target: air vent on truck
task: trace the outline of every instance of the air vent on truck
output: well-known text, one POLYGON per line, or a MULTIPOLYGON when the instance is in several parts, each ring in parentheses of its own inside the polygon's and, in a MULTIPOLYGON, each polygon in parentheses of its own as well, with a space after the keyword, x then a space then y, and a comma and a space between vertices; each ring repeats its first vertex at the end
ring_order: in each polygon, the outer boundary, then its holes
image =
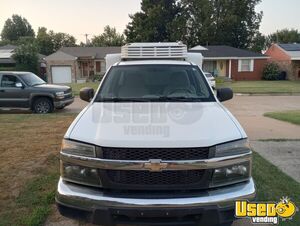
POLYGON ((180 42, 174 42, 170 43, 164 42, 166 43, 131 43, 126 45, 122 47, 121 52, 121 58, 124 59, 185 59, 187 56, 187 46, 180 42))

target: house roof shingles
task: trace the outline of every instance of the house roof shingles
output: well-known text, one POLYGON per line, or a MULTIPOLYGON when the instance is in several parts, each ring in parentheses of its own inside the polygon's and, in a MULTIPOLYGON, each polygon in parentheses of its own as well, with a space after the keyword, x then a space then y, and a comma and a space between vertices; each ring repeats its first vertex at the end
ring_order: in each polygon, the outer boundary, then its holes
POLYGON ((295 43, 291 44, 275 44, 277 45, 287 53, 291 58, 291 60, 300 60, 300 43, 295 43))
POLYGON ((9 45, 0 46, 0 50, 13 50, 17 48, 17 46, 8 44, 9 45))
POLYGON ((193 50, 193 48, 188 51, 191 52, 201 52, 205 59, 206 58, 244 58, 242 57, 248 58, 252 57, 254 58, 259 57, 263 57, 267 58, 267 56, 263 55, 264 54, 254 52, 247 50, 240 49, 229 46, 221 45, 209 45, 211 46, 206 46, 204 47, 208 50, 193 50))
POLYGON ((74 57, 83 58, 91 57, 97 59, 104 59, 107 54, 120 53, 121 51, 121 47, 64 47, 59 50, 67 54, 74 56, 74 57))
POLYGON ((280 47, 286 51, 300 51, 300 44, 298 43, 294 43, 292 44, 278 44, 280 47))

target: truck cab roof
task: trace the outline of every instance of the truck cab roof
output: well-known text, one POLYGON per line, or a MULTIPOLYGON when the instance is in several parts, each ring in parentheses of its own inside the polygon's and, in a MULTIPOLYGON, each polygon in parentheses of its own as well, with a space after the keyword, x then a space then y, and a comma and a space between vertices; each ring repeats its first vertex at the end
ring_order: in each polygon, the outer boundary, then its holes
POLYGON ((131 60, 129 61, 122 61, 118 63, 115 64, 115 66, 118 65, 118 66, 135 65, 155 65, 153 64, 160 65, 197 65, 191 62, 186 61, 170 60, 131 60))

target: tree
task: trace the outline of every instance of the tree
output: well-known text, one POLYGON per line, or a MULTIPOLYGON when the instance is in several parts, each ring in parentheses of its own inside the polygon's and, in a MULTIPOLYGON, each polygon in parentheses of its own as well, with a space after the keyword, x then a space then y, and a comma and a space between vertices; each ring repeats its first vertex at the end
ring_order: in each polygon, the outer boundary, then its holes
POLYGON ((250 50, 252 50, 252 51, 261 53, 262 51, 267 49, 267 37, 262 34, 259 32, 257 32, 253 38, 251 43, 250 46, 250 50))
POLYGON ((56 33, 51 30, 47 33, 47 28, 43 27, 39 27, 36 39, 37 46, 41 54, 49 55, 60 49, 62 47, 69 47, 76 46, 76 39, 72 36, 68 34, 64 33, 56 33))
POLYGON ((38 30, 36 38, 36 42, 39 49, 39 51, 41 54, 48 55, 52 54, 54 51, 54 45, 52 39, 52 38, 47 32, 47 28, 43 27, 39 27, 38 30))
POLYGON ((251 44, 253 36, 258 32, 262 16, 262 12, 256 14, 255 7, 261 0, 182 0, 182 6, 188 16, 187 21, 187 28, 188 42, 190 45, 205 44, 209 44, 228 45, 239 48, 248 48, 251 44))
POLYGON ((177 0, 143 0, 141 4, 141 12, 137 12, 136 14, 130 15, 131 21, 127 26, 125 32, 126 37, 128 42, 155 42, 172 41, 176 41, 184 37, 185 24, 184 20, 183 13, 179 4, 177 0))
POLYGON ((173 0, 143 0, 141 10, 142 11, 130 16, 131 21, 127 26, 125 33, 127 37, 127 41, 147 41, 151 42, 156 41, 175 41, 182 40, 190 46, 211 44, 228 45, 239 48, 250 48, 254 35, 258 32, 262 16, 262 12, 256 14, 255 7, 261 0, 183 0, 179 1, 173 0))
POLYGON ((268 45, 269 46, 273 43, 299 43, 300 41, 300 32, 296 29, 281 29, 283 30, 279 30, 274 33, 270 34, 267 39, 268 45))
POLYGON ((39 61, 38 54, 38 49, 36 45, 34 44, 22 44, 24 45, 20 45, 15 51, 13 58, 16 62, 16 69, 22 71, 29 71, 35 73, 37 73, 38 69, 38 64, 39 66, 38 59, 39 61))
POLYGON ((117 33, 116 28, 112 27, 111 27, 107 25, 104 29, 104 33, 103 33, 98 36, 94 36, 91 41, 92 46, 122 46, 125 42, 125 38, 123 34, 121 34, 117 33))
POLYGON ((71 47, 76 46, 76 39, 71 35, 64 33, 58 32, 60 33, 55 33, 52 31, 50 31, 49 34, 52 39, 53 45, 53 52, 54 52, 58 50, 62 47, 71 47))
POLYGON ((181 6, 184 10, 185 19, 186 23, 186 42, 190 47, 195 46, 200 44, 205 45, 209 43, 214 41, 214 17, 212 16, 214 12, 214 7, 210 0, 182 0, 182 6, 181 6))
POLYGON ((32 37, 36 36, 35 35, 34 31, 28 21, 24 18, 18 15, 13 15, 11 19, 7 19, 2 30, 1 35, 2 40, 16 41, 21 37, 27 36, 32 37))

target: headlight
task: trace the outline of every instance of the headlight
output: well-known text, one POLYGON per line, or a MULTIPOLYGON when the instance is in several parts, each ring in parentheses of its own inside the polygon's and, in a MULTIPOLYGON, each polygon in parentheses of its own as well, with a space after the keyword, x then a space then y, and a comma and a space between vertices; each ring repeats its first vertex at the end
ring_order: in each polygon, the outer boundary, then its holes
POLYGON ((240 140, 223 144, 219 145, 216 146, 215 157, 222 157, 235 155, 247 153, 251 152, 251 149, 249 143, 247 139, 243 139, 241 140, 240 140))
POLYGON ((61 175, 64 180, 75 183, 86 185, 94 186, 98 187, 102 185, 101 184, 98 173, 98 170, 93 168, 84 167, 67 163, 65 163, 61 161, 61 175))
POLYGON ((96 157, 95 150, 95 146, 82 143, 72 141, 64 139, 62 143, 61 152, 67 154, 82 156, 91 157, 96 157))
POLYGON ((249 179, 251 175, 250 160, 246 162, 240 163, 233 165, 216 169, 214 170, 211 185, 211 187, 219 186, 236 183, 244 181, 249 179))
POLYGON ((64 97, 64 92, 56 92, 55 94, 58 99, 63 99, 64 97))

